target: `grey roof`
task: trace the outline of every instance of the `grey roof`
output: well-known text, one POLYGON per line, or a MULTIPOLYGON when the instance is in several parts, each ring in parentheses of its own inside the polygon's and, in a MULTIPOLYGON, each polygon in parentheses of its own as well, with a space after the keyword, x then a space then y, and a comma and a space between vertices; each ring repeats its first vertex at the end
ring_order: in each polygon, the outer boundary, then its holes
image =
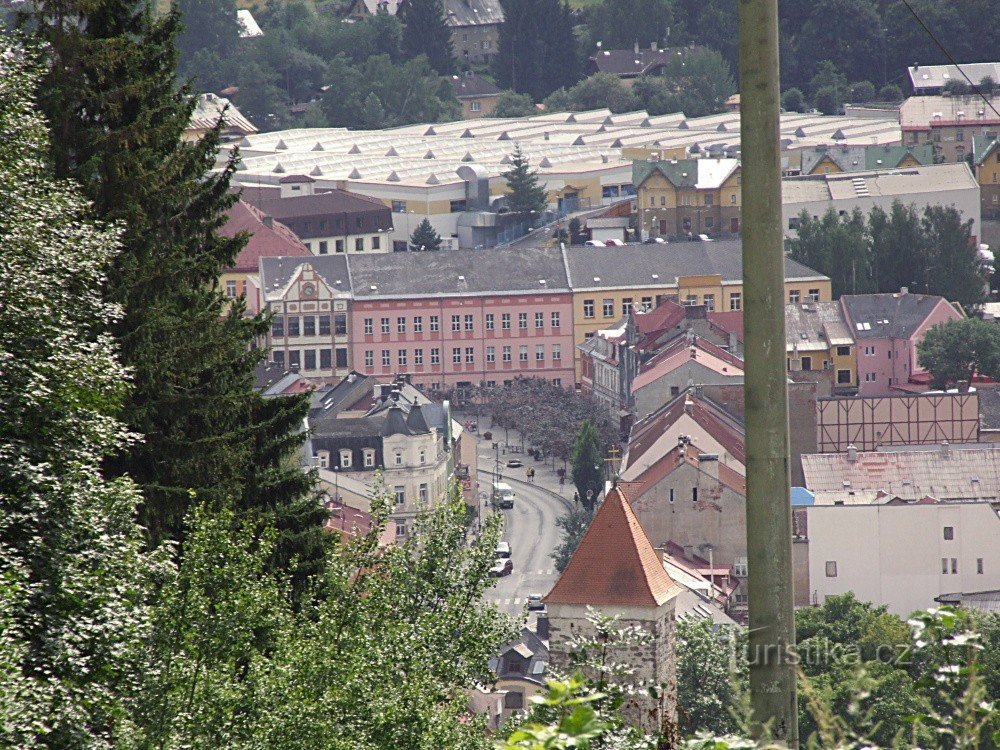
POLYGON ((932 311, 943 300, 941 296, 906 293, 886 293, 884 294, 843 295, 841 299, 847 314, 849 327, 853 336, 858 339, 909 338, 926 319, 932 311))
POLYGON ((444 13, 446 23, 450 26, 469 26, 499 24, 503 22, 504 15, 500 0, 444 0, 444 13))
POLYGON ((800 352, 815 351, 825 351, 831 346, 852 345, 854 342, 847 324, 843 318, 841 306, 836 302, 804 302, 786 305, 785 313, 786 349, 792 351, 796 346, 800 352))
MULTIPOLYGON (((653 287, 674 285, 679 276, 720 275, 724 281, 736 281, 742 279, 742 245, 740 241, 716 241, 712 242, 686 242, 652 245, 628 245, 620 247, 571 247, 566 253, 571 285, 575 290, 640 286, 653 287)), ((787 279, 811 279, 824 278, 822 274, 786 257, 785 262, 785 274, 787 279)))
POLYGON ((264 257, 260 259, 261 289, 266 294, 270 294, 282 288, 290 282, 300 265, 309 264, 329 287, 340 292, 349 293, 351 289, 347 263, 344 255, 325 255, 307 258, 297 257, 264 257))
POLYGON ((995 612, 1000 613, 1000 590, 986 590, 988 591, 953 593, 944 593, 934 598, 939 603, 956 605, 964 608, 988 612, 995 612))
POLYGON ((568 290, 568 282, 561 252, 558 248, 496 248, 482 251, 454 250, 431 252, 409 252, 349 257, 348 262, 355 297, 408 297, 439 294, 540 293, 568 290))
POLYGON ((523 626, 519 638, 508 642, 501 647, 497 656, 490 659, 489 666, 501 678, 516 678, 540 684, 544 684, 549 658, 549 650, 545 641, 529 628, 523 626), (528 659, 529 665, 521 672, 516 672, 500 674, 498 670, 501 665, 501 659, 510 651, 515 651, 520 657, 528 659))
POLYGON ((499 96, 501 89, 489 80, 470 72, 449 76, 447 79, 457 99, 493 96, 499 96))
POLYGON ((925 89, 941 89, 951 80, 964 84, 968 83, 962 73, 963 71, 977 86, 983 77, 990 76, 995 81, 1000 81, 1000 62, 961 63, 961 72, 955 65, 922 65, 909 67, 908 71, 913 89, 917 93, 925 89))
POLYGON ((984 388, 980 386, 977 390, 979 407, 980 425, 980 430, 1000 430, 1000 390, 993 388, 984 388))

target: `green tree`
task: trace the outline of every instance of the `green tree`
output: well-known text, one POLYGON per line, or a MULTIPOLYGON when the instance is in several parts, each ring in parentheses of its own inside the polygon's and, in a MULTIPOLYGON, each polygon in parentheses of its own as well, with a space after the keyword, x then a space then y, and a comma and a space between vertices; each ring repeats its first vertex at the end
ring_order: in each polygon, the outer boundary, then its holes
POLYGON ((424 218, 414 231, 410 239, 410 248, 414 251, 435 251, 439 250, 442 243, 441 237, 433 228, 428 219, 424 218))
POLYGON ((577 548, 592 520, 593 513, 582 505, 578 505, 557 519, 556 523, 561 533, 561 541, 551 554, 557 571, 562 572, 568 563, 570 558, 577 548))
POLYGON ((855 83, 850 86, 849 97, 851 102, 858 103, 866 103, 872 101, 876 98, 877 94, 876 87, 869 81, 866 80, 855 83))
POLYGON ((586 17, 588 25, 598 33, 597 38, 605 49, 629 49, 635 44, 647 47, 653 42, 663 42, 667 37, 671 26, 674 22, 674 3, 670 0, 604 0, 587 8, 586 17))
POLYGON ((927 293, 943 295, 950 301, 956 301, 967 309, 974 309, 984 302, 986 289, 985 267, 972 236, 973 219, 963 220, 960 212, 952 206, 926 206, 921 219, 921 227, 926 255, 917 271, 924 271, 924 278, 916 277, 923 282, 927 293))
POLYGON ((837 89, 831 86, 824 86, 815 91, 813 100, 816 108, 824 115, 836 115, 840 113, 840 100, 838 94, 837 89))
POLYGON ((603 488, 603 453, 600 440, 592 422, 588 419, 582 425, 575 438, 571 453, 571 477, 580 498, 581 503, 587 511, 593 512, 598 497, 603 488))
POLYGON ((685 620, 678 620, 676 631, 677 685, 678 715, 682 734, 691 735, 701 731, 720 735, 733 733, 739 729, 734 713, 742 702, 742 697, 748 689, 748 670, 745 634, 741 628, 714 627, 710 619, 685 620))
POLYGON ((997 83, 992 76, 987 75, 981 79, 978 85, 979 91, 986 96, 991 96, 997 91, 997 83))
POLYGON ((540 214, 545 211, 547 199, 544 185, 540 185, 537 170, 530 170, 528 158, 521 152, 520 145, 516 145, 512 155, 509 169, 502 174, 506 182, 508 190, 507 201, 511 212, 524 215, 532 213, 540 214))
POLYGON ((1000 379, 1000 327, 978 318, 965 318, 936 325, 929 330, 918 345, 918 359, 920 366, 928 370, 933 378, 933 386, 938 389, 952 386, 960 381, 971 383, 974 375, 1000 379))
POLYGON ((799 88, 792 87, 783 93, 781 99, 782 107, 788 112, 802 112, 805 107, 805 102, 803 93, 799 88))
POLYGON ((831 60, 823 60, 818 65, 815 73, 809 81, 809 89, 812 93, 814 98, 822 88, 830 87, 834 89, 838 101, 842 101, 846 96, 848 89, 847 79, 831 60))
POLYGON ((41 66, 35 56, 9 37, 0 37, 0 133, 0 269, 0 572, 0 746, 38 748, 110 747, 128 719, 136 662, 147 624, 146 581, 155 566, 142 552, 142 532, 133 519, 140 494, 128 479, 106 479, 101 473, 101 460, 131 439, 115 415, 125 395, 128 374, 118 359, 116 343, 104 331, 118 311, 99 294, 106 267, 119 248, 117 230, 94 222, 78 189, 66 180, 53 179, 49 168, 46 127, 33 101, 41 66))
POLYGON ((880 102, 898 103, 903 100, 904 96, 901 88, 895 84, 886 84, 880 88, 878 96, 880 102))
POLYGON ((868 0, 817 0, 811 4, 808 19, 796 35, 797 49, 809 51, 812 59, 822 54, 821 59, 832 62, 835 67, 853 80, 859 80, 873 70, 880 69, 881 60, 880 49, 881 41, 880 36, 881 20, 874 4, 868 0))
POLYGON ((845 293, 867 293, 875 291, 870 264, 871 259, 865 233, 865 220, 858 208, 849 217, 841 217, 832 208, 819 220, 814 220, 804 211, 800 216, 797 237, 786 240, 786 247, 791 258, 830 276, 834 299, 845 293))
POLYGON ((177 8, 180 13, 183 30, 177 40, 181 70, 188 75, 195 76, 204 70, 197 67, 197 53, 208 53, 216 56, 219 61, 227 59, 233 54, 240 39, 240 27, 237 16, 237 6, 235 0, 177 0, 177 8))
MULTIPOLYGON (((40 5, 34 17, 36 34, 59 64, 50 66, 40 88, 40 103, 50 120, 55 175, 77 179, 97 218, 122 224, 122 251, 109 263, 104 288, 106 300, 121 307, 123 315, 109 326, 134 382, 122 402, 121 414, 131 431, 141 436, 104 462, 110 476, 131 476, 143 491, 140 518, 152 545, 182 536, 187 508, 201 502, 247 508, 256 496, 252 478, 287 459, 272 450, 289 421, 269 412, 267 422, 255 421, 266 412, 253 388, 253 369, 261 355, 252 345, 264 333, 266 320, 245 316, 242 303, 231 304, 217 285, 221 266, 231 265, 246 237, 226 238, 216 232, 235 197, 228 192, 233 163, 213 174, 219 142, 216 130, 195 144, 181 140, 194 104, 188 88, 176 89, 174 44, 181 26, 176 11, 153 19, 145 5, 125 0, 106 0, 98 4, 40 5)), ((303 496, 270 493, 255 517, 289 530, 301 516, 303 496)), ((306 551, 287 549, 281 553, 289 559, 306 551)))
POLYGON ((497 55, 492 62, 498 84, 503 88, 530 95, 533 101, 541 101, 556 89, 573 85, 579 77, 580 61, 570 8, 564 0, 501 0, 505 21, 500 25, 497 55))
POLYGON ((414 59, 421 55, 426 57, 432 68, 440 74, 445 75, 452 73, 455 69, 450 31, 445 21, 443 5, 441 0, 409 0, 404 7, 402 19, 404 24, 402 40, 403 53, 409 59, 414 59))
POLYGON ((663 113, 681 111, 689 117, 698 117, 725 111, 725 102, 736 90, 729 66, 721 54, 712 49, 706 48, 688 52, 684 57, 672 58, 664 69, 655 75, 641 76, 632 88, 640 103, 651 113, 663 113))
POLYGON ((497 99, 497 104, 490 116, 500 118, 528 117, 539 113, 532 101, 530 96, 510 91, 503 91, 497 99))
POLYGON ((888 214, 879 206, 873 207, 868 216, 868 233, 871 245, 872 270, 876 292, 894 292, 905 286, 911 286, 916 280, 915 270, 919 267, 919 261, 925 254, 924 246, 925 240, 921 231, 920 218, 913 205, 907 206, 895 200, 888 214))
POLYGON ((597 109, 606 107, 615 113, 628 112, 636 109, 638 105, 637 99, 615 74, 608 73, 597 73, 580 82, 568 90, 570 109, 575 110, 584 110, 597 109))

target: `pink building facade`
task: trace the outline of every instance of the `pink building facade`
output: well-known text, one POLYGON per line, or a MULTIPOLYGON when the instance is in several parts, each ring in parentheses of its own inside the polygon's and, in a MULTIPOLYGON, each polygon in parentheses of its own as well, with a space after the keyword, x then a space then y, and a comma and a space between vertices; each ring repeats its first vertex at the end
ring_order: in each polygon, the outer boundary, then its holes
POLYGON ((962 318, 963 314, 940 296, 911 294, 905 288, 897 294, 843 295, 840 300, 845 317, 856 340, 859 396, 878 396, 891 394, 894 387, 907 384, 927 372, 919 366, 917 347, 929 329, 935 325, 962 318))
POLYGON ((566 387, 573 383, 573 351, 572 302, 570 292, 531 294, 501 294, 393 299, 354 299, 350 315, 352 366, 360 373, 379 376, 407 373, 414 384, 428 388, 446 389, 454 387, 482 385, 502 385, 518 377, 541 377, 566 387))

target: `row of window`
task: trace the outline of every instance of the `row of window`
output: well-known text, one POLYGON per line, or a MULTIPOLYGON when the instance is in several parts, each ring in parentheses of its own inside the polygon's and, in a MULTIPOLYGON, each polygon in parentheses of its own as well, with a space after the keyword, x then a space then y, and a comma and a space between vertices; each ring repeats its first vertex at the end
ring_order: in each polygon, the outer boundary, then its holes
MULTIPOLYGON (((679 206, 692 206, 691 194, 681 193, 679 206)), ((714 206, 714 193, 705 193, 703 199, 704 206, 714 206)), ((666 206, 666 195, 659 195, 659 204, 662 208, 666 206)), ((730 204, 735 205, 737 202, 737 196, 734 192, 730 194, 730 204)), ((651 195, 649 201, 650 207, 656 207, 656 196, 651 195)))
MULTIPOLYGON (((475 347, 454 347, 452 349, 451 360, 453 364, 475 364, 475 347)), ((409 366, 409 349, 399 349, 396 353, 395 364, 401 367, 409 366)), ((392 350, 382 349, 380 362, 382 367, 393 367, 392 350)), ((429 353, 429 364, 434 365, 441 365, 441 348, 430 348, 429 353)), ((513 362, 513 346, 507 345, 501 347, 501 362, 513 362)), ((424 349, 418 348, 412 351, 414 365, 425 365, 424 349)), ((537 344, 535 348, 534 357, 535 361, 546 361, 545 344, 537 344)), ((487 363, 497 362, 495 346, 485 346, 485 359, 487 363)), ((365 350, 364 363, 366 367, 375 367, 375 350, 365 350)), ((561 344, 552 344, 550 354, 553 362, 561 362, 561 344)), ((529 345, 520 345, 518 351, 518 361, 529 361, 529 345)))
MULTIPOLYGON (((288 369, 301 369, 306 371, 315 370, 331 370, 335 359, 337 369, 342 369, 348 367, 348 352, 346 348, 339 348, 335 350, 327 349, 306 349, 302 350, 294 349, 288 351, 287 364, 288 369)), ((272 360, 279 365, 286 366, 286 351, 276 348, 272 353, 272 360)))
MULTIPOLYGON (((788 300, 789 304, 797 304, 802 301, 801 294, 801 290, 797 289, 789 290, 788 300)), ((805 301, 820 302, 820 289, 816 288, 808 289, 805 301)))
MULTIPOLYGON (((226 285, 226 295, 231 298, 235 298, 237 295, 237 282, 234 280, 227 280, 226 285)), ((242 296, 246 296, 247 288, 247 282, 244 280, 240 282, 240 290, 239 294, 242 296)))
MULTIPOLYGON (((317 253, 320 255, 325 255, 329 253, 329 243, 327 240, 317 241, 317 253)), ((334 252, 338 254, 344 253, 346 249, 345 239, 342 238, 334 240, 334 252)), ((363 252, 366 250, 364 237, 356 237, 354 240, 354 252, 363 252)), ((371 250, 376 251, 381 250, 381 237, 377 235, 370 237, 371 250)), ((306 248, 313 252, 313 243, 309 241, 304 241, 306 248)))
MULTIPOLYGON (((342 233, 345 229, 346 217, 339 217, 330 222, 325 219, 321 219, 316 222, 316 229, 319 234, 326 233, 329 227, 332 233, 342 233)), ((302 233, 308 234, 313 231, 313 224, 311 220, 307 219, 295 226, 300 226, 302 233)), ((354 227, 355 230, 362 230, 364 226, 364 219, 360 216, 355 216, 354 227)))
MULTIPOLYGON (((952 574, 958 574, 958 562, 957 558, 941 558, 941 573, 945 575, 952 574)), ((833 578, 838 576, 837 561, 826 561, 825 566, 825 573, 826 577, 833 578)), ((984 574, 984 558, 976 558, 977 574, 981 575, 984 574)))
MULTIPOLYGON (((424 316, 414 316, 411 320, 404 316, 397 316, 395 322, 395 333, 406 334, 410 326, 413 333, 422 333, 424 329, 424 316)), ((452 314, 450 318, 450 331, 455 332, 473 332, 475 328, 475 318, 473 314, 452 314)), ((511 330, 513 323, 512 313, 500 313, 500 330, 511 330)), ((441 329, 440 315, 429 315, 428 320, 428 331, 438 333, 441 329)), ((391 317, 381 317, 380 322, 380 331, 382 335, 389 335, 393 328, 391 317)), ((533 315, 534 329, 544 329, 546 320, 545 312, 537 311, 533 315)), ((529 328, 529 312, 519 312, 517 320, 517 328, 523 330, 529 328)), ((491 331, 496 329, 496 314, 487 312, 484 317, 485 330, 491 331)), ((363 318, 363 330, 365 335, 373 335, 375 328, 374 318, 363 318)), ((557 330, 561 325, 560 312, 554 311, 549 314, 550 327, 557 330)))
MULTIPOLYGON (((303 316, 285 315, 276 315, 272 320, 271 334, 273 338, 284 337, 313 336, 317 335, 326 336, 331 334, 331 315, 307 315, 303 316)), ((334 335, 347 335, 347 316, 343 313, 339 313, 332 316, 334 335)))
MULTIPOLYGON (((339 450, 339 469, 349 469, 354 468, 353 451, 345 448, 339 450)), ((375 468, 376 452, 374 448, 364 448, 362 452, 363 468, 375 468)), ((403 452, 397 449, 393 453, 392 467, 404 467, 403 452)), ((317 454, 319 466, 324 469, 329 468, 329 452, 322 451, 317 454)), ((418 452, 418 461, 419 465, 425 465, 427 460, 427 454, 425 449, 421 448, 418 452)))

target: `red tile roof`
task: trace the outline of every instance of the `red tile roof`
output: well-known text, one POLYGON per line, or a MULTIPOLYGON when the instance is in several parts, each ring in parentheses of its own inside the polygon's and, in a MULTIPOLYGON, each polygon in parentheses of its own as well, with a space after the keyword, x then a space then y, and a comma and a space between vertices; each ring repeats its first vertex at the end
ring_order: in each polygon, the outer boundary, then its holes
POLYGON ((263 211, 240 199, 228 212, 228 220, 219 233, 230 238, 241 232, 246 232, 250 234, 249 240, 237 256, 234 266, 222 271, 254 272, 258 270, 260 257, 313 257, 310 252, 292 230, 280 222, 268 219, 263 211))
POLYGON ((635 425, 629 443, 628 453, 630 465, 637 462, 656 442, 685 412, 686 403, 691 403, 691 417, 738 461, 745 465, 746 459, 744 432, 742 427, 739 423, 710 400, 689 393, 682 394, 667 405, 635 425))
POLYGON ((744 340, 744 335, 743 324, 744 320, 743 311, 729 311, 725 312, 708 312, 707 318, 711 326, 727 336, 731 333, 736 333, 738 342, 742 343, 744 340))
MULTIPOLYGON (((683 463, 687 463, 703 472, 700 456, 705 452, 693 445, 688 445, 685 450, 681 450, 680 446, 675 447, 631 480, 628 484, 640 487, 630 495, 630 500, 636 500, 654 487, 683 463)), ((730 466, 716 460, 712 462, 718 468, 718 481, 738 493, 746 495, 746 481, 744 476, 730 466)))
POLYGON ((635 328, 641 334, 647 336, 675 328, 685 319, 685 307, 666 299, 650 312, 635 314, 635 328))
POLYGON ((543 600, 548 604, 609 605, 658 607, 684 590, 666 573, 659 555, 653 548, 633 512, 621 486, 612 490, 598 510, 577 549, 553 588, 543 600))

